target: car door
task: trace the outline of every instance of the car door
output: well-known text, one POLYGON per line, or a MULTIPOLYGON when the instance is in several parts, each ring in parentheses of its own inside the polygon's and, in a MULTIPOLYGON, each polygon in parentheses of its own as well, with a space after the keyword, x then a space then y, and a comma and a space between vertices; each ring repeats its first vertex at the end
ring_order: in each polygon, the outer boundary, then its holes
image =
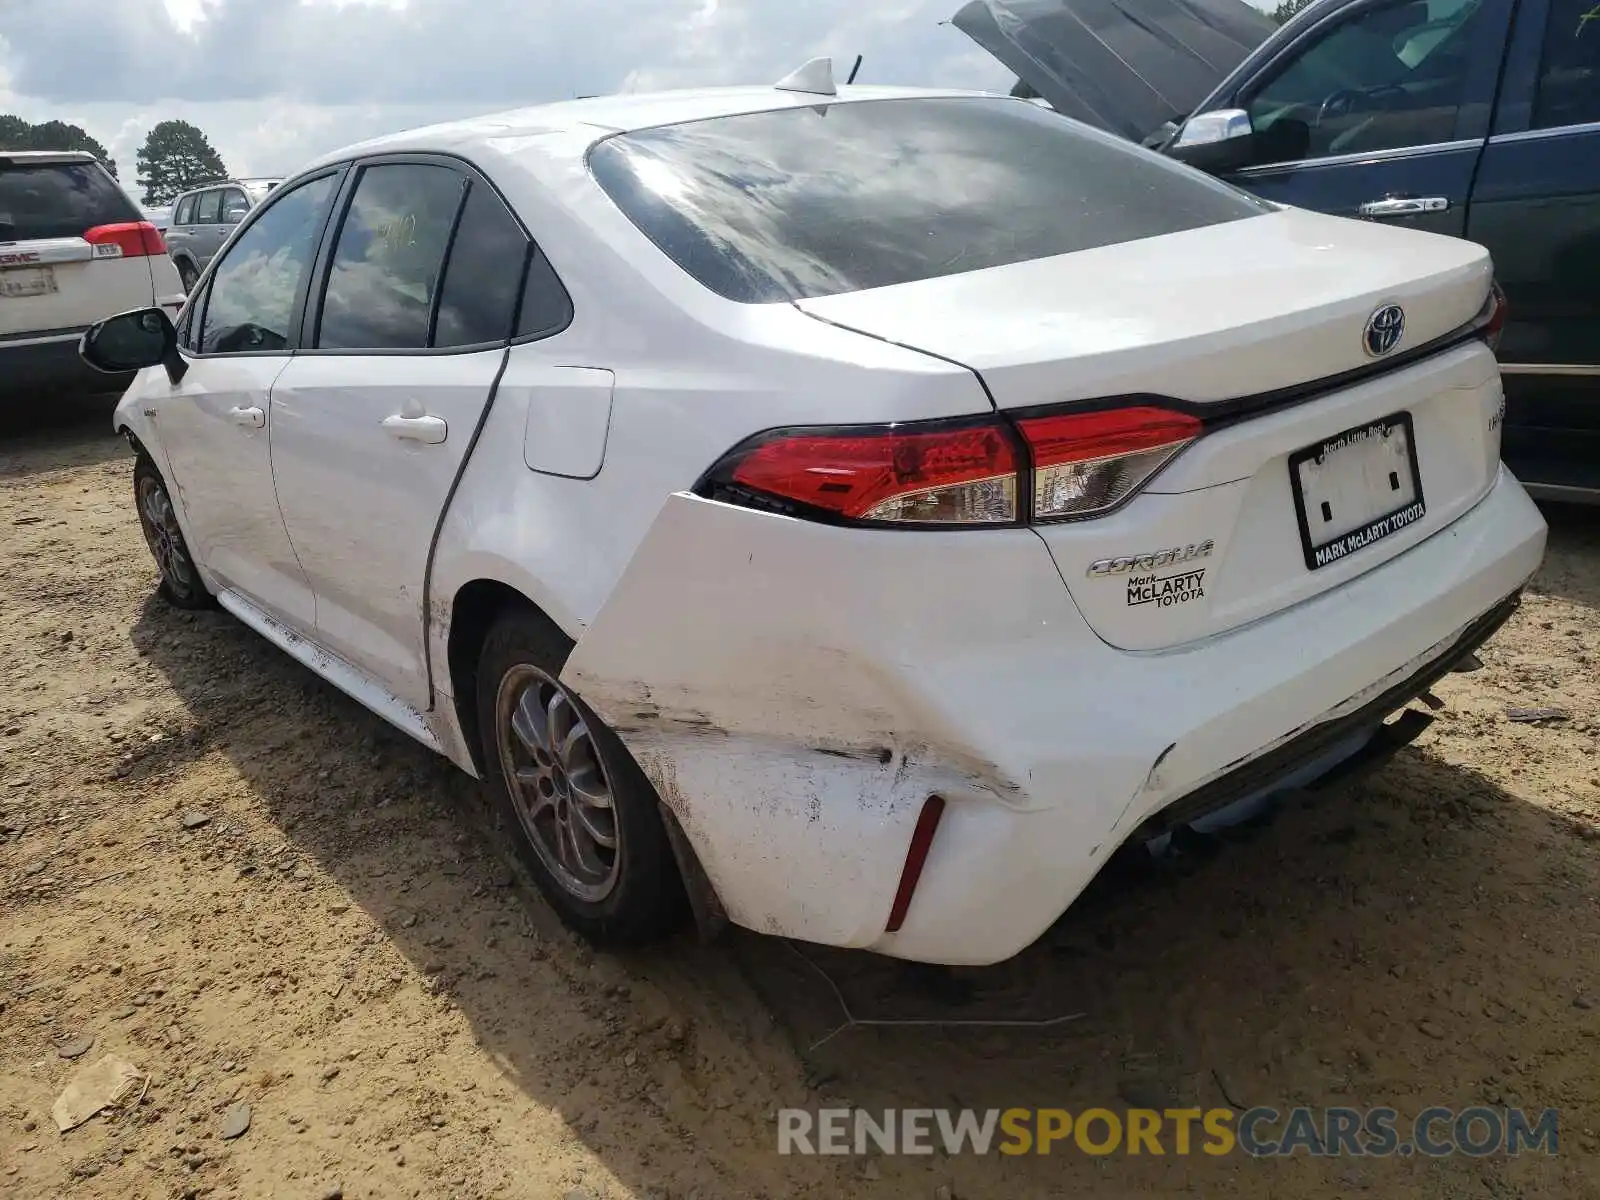
POLYGON ((194 214, 194 223, 191 227, 191 246, 195 257, 202 270, 208 265, 220 247, 220 217, 221 191, 213 189, 197 193, 194 214))
POLYGON ((1485 150, 1469 209, 1467 235, 1490 249, 1509 302, 1509 317, 1499 348, 1508 401, 1502 454, 1520 477, 1547 496, 1600 495, 1600 11, 1592 0, 1522 0, 1493 133, 1485 150))
POLYGON ((317 597, 317 640, 406 702, 426 709, 432 700, 424 640, 427 569, 434 537, 502 370, 531 241, 487 182, 453 160, 386 158, 361 165, 346 184, 338 225, 330 231, 318 269, 320 300, 307 308, 303 349, 273 387, 272 446, 278 494, 293 545, 317 597))
POLYGON ((316 249, 342 174, 335 170, 303 182, 262 208, 223 258, 182 319, 188 369, 178 384, 154 372, 145 387, 146 412, 151 410, 171 482, 179 491, 194 553, 223 586, 305 634, 315 629, 314 599, 306 577, 296 561, 277 502, 270 453, 270 390, 290 358, 316 249))
POLYGON ((1383 219, 1441 233, 1461 235, 1474 171, 1486 139, 1513 0, 1359 0, 1331 10, 1284 44, 1229 97, 1211 99, 1205 108, 1242 107, 1251 118, 1253 162, 1227 178, 1266 199, 1339 215, 1383 219))
POLYGON ((174 208, 172 217, 166 236, 169 252, 176 256, 182 249, 194 253, 192 227, 197 198, 193 195, 187 195, 180 199, 174 208))

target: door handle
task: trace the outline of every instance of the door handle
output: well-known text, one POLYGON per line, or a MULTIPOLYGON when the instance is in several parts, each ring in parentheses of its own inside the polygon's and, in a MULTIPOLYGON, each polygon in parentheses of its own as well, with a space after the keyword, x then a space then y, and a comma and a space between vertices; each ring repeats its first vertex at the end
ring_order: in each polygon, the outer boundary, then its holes
POLYGON ((446 440, 448 431, 447 422, 442 418, 430 415, 410 416, 395 414, 382 420, 382 427, 393 437, 400 440, 420 442, 426 444, 440 444, 446 440))
POLYGON ((1383 199, 1364 203, 1359 206, 1359 214, 1364 217, 1394 217, 1447 211, 1451 206, 1448 197, 1405 197, 1391 196, 1383 199))
POLYGON ((239 425, 252 428, 263 428, 266 421, 265 413, 261 408, 253 406, 243 407, 235 406, 230 411, 230 415, 234 422, 239 425))

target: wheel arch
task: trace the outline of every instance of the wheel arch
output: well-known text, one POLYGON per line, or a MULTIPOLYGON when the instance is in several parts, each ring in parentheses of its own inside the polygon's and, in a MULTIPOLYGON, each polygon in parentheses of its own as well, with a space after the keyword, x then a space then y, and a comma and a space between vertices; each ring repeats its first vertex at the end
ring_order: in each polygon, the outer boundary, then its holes
POLYGON ((477 673, 483 644, 496 619, 511 607, 524 606, 549 618, 542 609, 517 588, 499 578, 478 577, 461 584, 451 597, 446 638, 446 664, 454 710, 467 749, 481 777, 486 770, 476 704, 477 673))
MULTIPOLYGON (((487 777, 477 707, 477 672, 484 642, 500 614, 519 606, 542 617, 575 644, 582 632, 561 621, 527 594, 526 590, 497 577, 486 575, 467 579, 452 592, 445 643, 445 657, 453 707, 460 734, 480 778, 487 777)), ((670 807, 658 800, 658 807, 700 937, 707 942, 720 937, 729 925, 726 911, 699 858, 697 850, 670 807)))

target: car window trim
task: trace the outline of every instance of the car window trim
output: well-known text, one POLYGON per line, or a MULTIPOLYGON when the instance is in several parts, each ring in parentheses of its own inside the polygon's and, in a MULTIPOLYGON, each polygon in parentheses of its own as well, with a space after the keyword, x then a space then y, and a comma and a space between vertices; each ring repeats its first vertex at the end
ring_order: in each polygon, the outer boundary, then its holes
MULTIPOLYGON (((216 359, 287 357, 297 353, 311 275, 309 269, 299 284, 287 323, 287 343, 284 347, 268 350, 222 352, 182 351, 187 358, 199 361, 216 359)), ((246 230, 258 220, 285 196, 323 177, 336 177, 333 200, 328 209, 330 215, 343 187, 346 164, 334 164, 317 168, 286 181, 264 201, 250 210, 238 226, 228 248, 235 246, 246 230)), ((219 253, 208 266, 203 282, 203 302, 195 317, 200 321, 200 337, 204 335, 204 322, 216 271, 227 255, 219 253)), ((319 244, 326 237, 329 215, 325 215, 319 232, 313 243, 319 244)))
POLYGON ((1522 129, 1494 134, 1487 140, 1492 144, 1512 143, 1526 141, 1537 141, 1555 137, 1570 136, 1592 133, 1600 133, 1600 120, 1564 125, 1522 129))
MULTIPOLYGON (((540 243, 503 191, 468 158, 442 151, 391 151, 348 160, 341 164, 348 172, 336 196, 332 216, 325 227, 311 274, 317 286, 301 312, 294 353, 299 357, 329 356, 407 357, 463 355, 548 340, 570 328, 575 315, 570 293, 551 262, 550 271, 567 298, 567 321, 557 329, 526 335, 515 335, 523 311, 529 268, 540 243), (453 169, 466 183, 447 247, 430 321, 429 340, 433 340, 438 305, 449 270, 451 250, 473 186, 484 186, 508 212, 526 243, 508 337, 451 347, 393 348, 322 348, 309 344, 315 340, 338 236, 361 174, 369 167, 396 164, 434 165, 453 169)), ((280 184, 271 195, 276 196, 287 184, 280 184)))
MULTIPOLYGON (((457 236, 475 185, 473 180, 457 173, 463 184, 458 201, 442 251, 438 267, 438 278, 429 306, 428 320, 425 334, 426 348, 435 349, 434 343, 437 332, 437 323, 451 258, 457 236)), ((515 327, 514 320, 507 331, 508 336, 515 327)))
POLYGON ((1478 137, 1396 147, 1380 151, 1364 152, 1291 160, 1280 160, 1252 165, 1231 173, 1229 177, 1249 177, 1254 175, 1292 169, 1343 165, 1353 163, 1428 156, 1481 148, 1489 138, 1478 137))
POLYGON ((1506 54, 1501 74, 1501 82, 1490 132, 1492 139, 1499 134, 1528 130, 1531 124, 1542 67, 1543 47, 1550 0, 1520 0, 1514 23, 1507 38, 1506 54))
MULTIPOLYGON (((1458 149, 1484 141, 1493 127, 1501 78, 1509 57, 1511 25, 1516 0, 1483 0, 1483 13, 1491 25, 1498 21, 1500 37, 1480 36, 1474 46, 1467 72, 1466 92, 1457 111, 1453 138, 1443 142, 1422 144, 1429 147, 1458 149)), ((1374 9, 1407 2, 1403 0, 1354 0, 1327 13, 1283 45, 1257 68, 1239 78, 1238 86, 1227 89, 1229 97, 1208 99, 1197 112, 1229 106, 1247 109, 1260 92, 1314 46, 1342 26, 1374 9)), ((1348 161, 1364 161, 1385 157, 1403 157, 1418 150, 1410 146, 1354 154, 1325 156, 1252 165, 1248 170, 1348 161)))

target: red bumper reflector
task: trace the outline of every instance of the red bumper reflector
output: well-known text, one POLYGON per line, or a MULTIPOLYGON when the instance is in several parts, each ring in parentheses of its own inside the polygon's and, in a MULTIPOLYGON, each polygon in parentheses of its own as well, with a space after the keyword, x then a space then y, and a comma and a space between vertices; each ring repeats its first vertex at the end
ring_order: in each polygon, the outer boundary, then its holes
POLYGON ((945 806, 943 798, 936 795, 928 798, 920 813, 913 833, 903 869, 886 928, 886 932, 893 933, 899 931, 903 925, 945 806))

